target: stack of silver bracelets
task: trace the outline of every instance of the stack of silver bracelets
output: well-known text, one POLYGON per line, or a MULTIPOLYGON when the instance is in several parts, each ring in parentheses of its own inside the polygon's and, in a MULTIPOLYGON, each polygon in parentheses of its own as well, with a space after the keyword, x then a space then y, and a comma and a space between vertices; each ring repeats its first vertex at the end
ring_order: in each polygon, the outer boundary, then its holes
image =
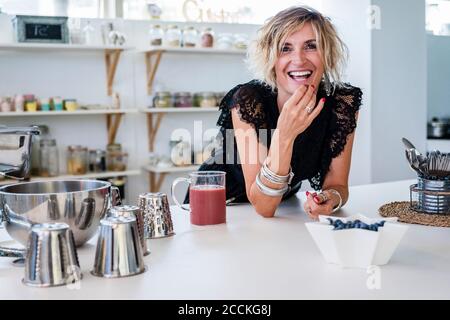
POLYGON ((293 172, 291 167, 287 175, 279 175, 272 171, 267 165, 265 160, 263 164, 260 171, 256 177, 256 183, 260 191, 267 196, 276 197, 282 196, 289 190, 291 181, 294 176, 293 172), (272 188, 264 184, 261 180, 261 175, 268 181, 274 184, 282 186, 282 187, 278 189, 272 188))

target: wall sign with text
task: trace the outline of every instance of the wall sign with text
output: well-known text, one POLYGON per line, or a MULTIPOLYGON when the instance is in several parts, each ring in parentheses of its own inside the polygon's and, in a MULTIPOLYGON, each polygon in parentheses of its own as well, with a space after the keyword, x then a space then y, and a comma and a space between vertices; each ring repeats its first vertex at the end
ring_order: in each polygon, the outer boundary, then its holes
POLYGON ((17 42, 23 42, 52 43, 69 43, 69 36, 67 24, 68 17, 31 16, 21 15, 16 15, 13 20, 13 24, 17 42))

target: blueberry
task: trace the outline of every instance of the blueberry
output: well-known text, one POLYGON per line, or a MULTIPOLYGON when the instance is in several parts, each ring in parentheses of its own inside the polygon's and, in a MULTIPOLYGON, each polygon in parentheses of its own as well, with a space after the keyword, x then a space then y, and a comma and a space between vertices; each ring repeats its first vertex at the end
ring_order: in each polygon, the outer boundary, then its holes
POLYGON ((383 227, 385 223, 384 219, 382 222, 381 220, 378 224, 379 226, 383 227))

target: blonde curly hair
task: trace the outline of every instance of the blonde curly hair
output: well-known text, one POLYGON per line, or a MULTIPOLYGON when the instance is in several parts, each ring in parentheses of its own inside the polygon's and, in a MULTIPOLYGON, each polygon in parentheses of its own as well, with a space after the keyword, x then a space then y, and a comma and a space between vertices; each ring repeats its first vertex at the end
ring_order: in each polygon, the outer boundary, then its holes
POLYGON ((347 61, 348 55, 348 50, 346 46, 339 36, 334 26, 329 19, 316 10, 307 6, 295 6, 286 9, 269 18, 259 30, 256 40, 251 43, 246 60, 249 68, 259 80, 264 81, 274 89, 276 88, 275 62, 280 55, 282 48, 287 38, 293 33, 303 27, 305 23, 310 23, 314 31, 319 52, 320 52, 324 68, 324 79, 335 86, 340 86, 344 85, 341 79, 342 73, 347 61))

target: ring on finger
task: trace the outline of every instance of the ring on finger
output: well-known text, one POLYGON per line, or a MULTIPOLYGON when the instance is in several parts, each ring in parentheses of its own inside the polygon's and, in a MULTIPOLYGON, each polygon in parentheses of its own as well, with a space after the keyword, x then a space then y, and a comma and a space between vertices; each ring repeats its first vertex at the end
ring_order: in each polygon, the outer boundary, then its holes
POLYGON ((308 114, 310 114, 313 110, 313 108, 311 107, 307 107, 305 108, 308 114))

